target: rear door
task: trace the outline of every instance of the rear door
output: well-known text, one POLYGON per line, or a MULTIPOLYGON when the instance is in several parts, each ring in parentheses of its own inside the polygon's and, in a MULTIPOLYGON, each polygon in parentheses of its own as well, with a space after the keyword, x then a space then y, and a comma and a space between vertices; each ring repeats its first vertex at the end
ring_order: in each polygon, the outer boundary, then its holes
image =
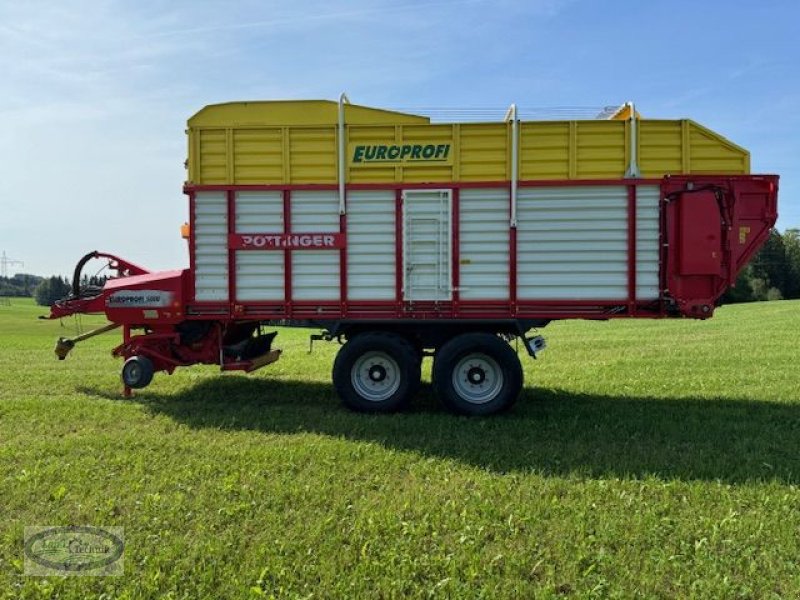
POLYGON ((679 221, 678 254, 679 260, 678 271, 680 275, 721 275, 722 259, 722 248, 721 215, 718 201, 714 192, 709 190, 681 194, 678 199, 678 217, 679 221))

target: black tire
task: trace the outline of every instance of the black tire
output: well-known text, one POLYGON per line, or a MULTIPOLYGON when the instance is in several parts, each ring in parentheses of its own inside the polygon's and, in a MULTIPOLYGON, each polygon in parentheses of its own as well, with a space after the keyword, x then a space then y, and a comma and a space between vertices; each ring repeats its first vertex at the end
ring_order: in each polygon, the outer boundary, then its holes
POLYGON ((435 355, 433 369, 433 385, 442 403, 450 410, 458 414, 481 416, 493 414, 510 408, 516 400, 522 388, 523 378, 522 368, 516 352, 504 341, 495 335, 486 333, 468 333, 454 337, 442 346, 435 355))
POLYGON ((140 389, 149 385, 152 380, 154 373, 154 367, 152 362, 147 358, 143 356, 134 356, 127 359, 123 366, 121 375, 123 383, 127 386, 134 389, 140 389))
POLYGON ((381 332, 361 333, 345 343, 339 351, 333 364, 332 377, 335 388, 345 406, 353 410, 364 412, 391 412, 400 410, 406 407, 418 389, 420 381, 420 363, 419 356, 412 344, 399 335, 381 332))

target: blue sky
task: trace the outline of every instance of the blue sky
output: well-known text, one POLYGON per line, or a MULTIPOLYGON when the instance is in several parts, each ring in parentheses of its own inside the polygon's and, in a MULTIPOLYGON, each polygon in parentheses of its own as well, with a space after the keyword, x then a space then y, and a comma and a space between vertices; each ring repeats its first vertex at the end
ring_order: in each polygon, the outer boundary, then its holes
POLYGON ((751 151, 753 172, 781 174, 779 228, 800 227, 800 3, 788 1, 599 1, 579 0, 383 2, 151 1, 48 2, 0 0, 0 244, 0 250, 25 261, 22 272, 67 274, 81 255, 92 249, 107 250, 154 269, 184 267, 188 262, 185 244, 178 232, 188 213, 183 194, 186 118, 208 103, 245 99, 336 98, 344 90, 355 103, 384 107, 498 108, 498 118, 512 101, 523 111, 541 107, 602 106, 634 100, 643 116, 694 119, 751 151))

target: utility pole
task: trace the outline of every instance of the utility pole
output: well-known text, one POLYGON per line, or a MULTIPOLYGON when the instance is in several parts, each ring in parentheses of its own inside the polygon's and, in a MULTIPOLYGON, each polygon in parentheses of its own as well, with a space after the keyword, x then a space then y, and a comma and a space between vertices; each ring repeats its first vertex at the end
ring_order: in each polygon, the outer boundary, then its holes
POLYGON ((0 255, 0 274, 4 277, 8 277, 9 267, 18 266, 22 266, 25 264, 23 262, 18 260, 12 259, 7 256, 4 250, 1 257, 0 255))

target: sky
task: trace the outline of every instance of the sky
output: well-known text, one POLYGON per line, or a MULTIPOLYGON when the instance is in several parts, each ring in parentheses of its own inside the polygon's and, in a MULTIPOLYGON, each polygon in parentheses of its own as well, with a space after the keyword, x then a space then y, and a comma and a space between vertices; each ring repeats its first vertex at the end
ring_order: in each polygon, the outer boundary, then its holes
POLYGON ((25 264, 10 270, 44 275, 70 273, 80 256, 93 249, 111 252, 154 270, 188 266, 186 242, 180 238, 179 227, 189 216, 183 193, 186 120, 207 103, 264 99, 336 99, 343 90, 354 103, 385 108, 497 108, 499 119, 512 101, 525 113, 544 108, 618 105, 632 99, 643 117, 693 119, 751 151, 751 172, 780 174, 779 228, 800 227, 800 7, 799 1, 683 1, 511 0, 306 2, 234 1, 36 1, 0 0, 0 250, 25 264))

